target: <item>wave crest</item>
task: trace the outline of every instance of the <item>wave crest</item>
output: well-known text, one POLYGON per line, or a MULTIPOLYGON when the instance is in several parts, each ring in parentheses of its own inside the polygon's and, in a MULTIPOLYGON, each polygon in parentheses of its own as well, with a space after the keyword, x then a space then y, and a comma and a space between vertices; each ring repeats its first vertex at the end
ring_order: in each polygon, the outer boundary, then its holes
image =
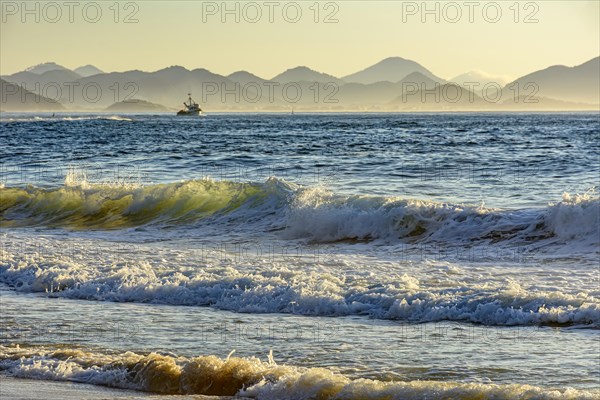
POLYGON ((584 235, 599 238, 600 230, 600 202, 594 187, 582 195, 578 194, 572 195, 564 192, 562 201, 558 203, 550 205, 546 217, 546 223, 553 231, 558 236, 565 239, 573 239, 584 235))
MULTIPOLYGON (((370 241, 374 240, 418 242, 459 243, 467 244, 477 241, 523 244, 551 239, 588 241, 596 245, 600 240, 600 199, 591 195, 579 196, 565 195, 562 202, 538 209, 505 210, 475 206, 391 197, 337 194, 321 188, 301 187, 274 177, 262 183, 245 183, 229 181, 196 180, 144 186, 124 184, 93 184, 88 182, 85 174, 70 170, 63 187, 53 189, 0 187, 0 223, 2 227, 43 226, 58 226, 79 229, 111 229, 132 227, 151 224, 168 225, 196 224, 211 216, 225 216, 235 211, 235 227, 258 232, 265 226, 251 224, 268 218, 274 230, 283 229, 285 238, 304 239, 319 243, 346 241, 370 241)), ((232 220, 211 219, 211 228, 231 229, 232 220)))
POLYGON ((271 355, 266 363, 256 358, 228 357, 224 359, 211 355, 189 358, 150 353, 145 355, 129 352, 114 354, 103 354, 68 348, 58 349, 40 346, 24 348, 0 346, 0 368, 13 376, 26 378, 71 381, 128 389, 167 394, 236 395, 265 400, 278 399, 366 399, 379 400, 400 399, 405 400, 426 398, 468 400, 485 398, 504 399, 597 399, 598 392, 570 389, 545 389, 528 385, 511 384, 507 385, 431 381, 387 382, 365 379, 352 379, 324 368, 303 368, 276 364, 271 355))
POLYGON ((78 248, 75 257, 62 253, 63 242, 40 241, 44 253, 32 253, 19 242, 6 241, 0 268, 0 280, 21 292, 46 292, 47 296, 102 301, 150 303, 193 306, 206 306, 238 312, 263 313, 280 313, 327 316, 361 315, 379 319, 405 320, 413 322, 462 321, 491 325, 564 325, 596 328, 600 323, 600 305, 596 288, 583 282, 556 287, 556 278, 560 282, 573 271, 568 268, 554 272, 555 279, 545 283, 521 278, 518 282, 506 278, 506 271, 488 266, 491 271, 466 272, 451 264, 426 262, 403 266, 406 272, 400 276, 397 267, 386 262, 365 264, 358 256, 346 257, 342 253, 334 254, 335 261, 320 263, 299 258, 235 260, 231 266, 224 264, 225 253, 209 254, 201 251, 197 254, 162 251, 153 246, 139 246, 114 258, 110 252, 93 251, 93 257, 86 257, 87 247, 78 248), (497 278, 494 271, 502 271, 497 278))
POLYGON ((39 225, 50 226, 63 226, 79 229, 96 228, 109 229, 138 226, 150 223, 183 223, 205 218, 217 212, 227 212, 260 195, 261 189, 258 185, 206 180, 154 185, 135 188, 124 185, 91 185, 86 182, 85 175, 68 174, 66 185, 58 189, 22 188, 1 188, 0 211, 2 215, 2 225, 6 227, 31 226, 39 225))

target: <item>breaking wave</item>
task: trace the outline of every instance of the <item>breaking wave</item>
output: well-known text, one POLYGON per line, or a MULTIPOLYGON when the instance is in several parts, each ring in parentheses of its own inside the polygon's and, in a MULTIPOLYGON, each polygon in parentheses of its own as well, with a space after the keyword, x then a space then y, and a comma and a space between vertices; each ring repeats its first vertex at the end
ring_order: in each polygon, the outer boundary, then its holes
POLYGON ((80 116, 67 116, 58 114, 60 115, 42 117, 38 116, 31 117, 29 116, 18 117, 0 118, 0 122, 42 122, 65 121, 92 121, 96 120, 105 121, 124 121, 128 122, 135 121, 131 118, 116 115, 112 115, 80 116))
POLYGON ((489 265, 484 269, 463 269, 456 264, 429 261, 401 265, 384 261, 374 263, 366 257, 363 261, 356 255, 332 254, 331 259, 313 260, 260 257, 243 260, 236 256, 229 266, 225 260, 227 253, 218 253, 213 257, 201 250, 196 254, 161 250, 153 246, 128 248, 126 253, 113 256, 114 248, 102 252, 94 240, 87 251, 85 247, 63 253, 64 242, 51 243, 39 238, 34 245, 41 251, 32 253, 18 242, 5 241, 0 268, 0 281, 20 292, 38 292, 53 297, 99 301, 148 303, 190 306, 204 306, 244 313, 279 313, 321 316, 341 316, 354 315, 413 322, 448 321, 470 322, 494 326, 537 325, 591 327, 600 326, 600 293, 594 283, 594 268, 572 271, 569 267, 553 268, 552 276, 542 267, 508 269, 489 265), (509 275, 523 273, 531 270, 533 278, 529 279, 524 275, 517 281, 509 275), (564 279, 570 276, 574 282, 566 286, 564 279))
POLYGON ((153 223, 184 223, 204 218, 218 212, 224 213, 260 196, 260 188, 255 185, 224 182, 215 182, 206 180, 138 187, 127 185, 90 185, 84 181, 74 185, 70 174, 64 187, 49 190, 31 187, 23 188, 1 188, 0 211, 2 215, 2 225, 8 227, 31 226, 62 226, 79 229, 88 229, 92 228, 109 229, 137 226, 153 223))
MULTIPOLYGON (((35 257, 27 254, 19 244, 5 234, 0 273, 0 281, 22 292, 48 292, 53 296, 93 300, 207 306, 240 312, 287 313, 309 315, 364 315, 374 318, 414 321, 463 321, 492 325, 600 325, 600 293, 587 283, 589 258, 597 255, 600 225, 599 200, 590 193, 573 196, 565 194, 560 202, 539 209, 505 210, 400 198, 337 194, 320 188, 306 188, 273 177, 263 183, 199 180, 144 186, 88 184, 82 177, 69 176, 65 186, 53 189, 29 187, 0 189, 0 227, 50 226, 81 230, 110 230, 143 226, 152 241, 188 234, 188 238, 219 236, 229 240, 231 232, 243 232, 242 238, 263 237, 285 243, 302 243, 308 250, 314 243, 345 249, 353 244, 361 244, 360 252, 334 253, 328 262, 299 260, 282 257, 268 260, 262 255, 224 266, 222 257, 211 261, 200 255, 161 253, 156 247, 129 249, 117 261, 101 258, 99 252, 82 252, 81 259, 61 256, 61 242, 37 238, 35 245, 42 248, 35 257), (494 266, 488 266, 489 271, 456 273, 452 265, 441 268, 437 265, 427 275, 418 269, 427 268, 427 262, 398 268, 395 247, 436 243, 468 249, 473 243, 498 244, 509 249, 524 244, 558 254, 562 248, 571 259, 581 256, 580 275, 568 279, 576 283, 571 287, 558 277, 572 272, 567 263, 563 273, 555 268, 550 276, 542 263, 533 267, 549 278, 547 282, 509 279, 504 270, 494 277, 494 266), (378 261, 359 258, 372 250, 385 255, 378 261)), ((514 277, 524 273, 517 269, 510 269, 514 277)), ((97 247, 99 243, 92 240, 90 246, 97 247)))
POLYGON ((547 389, 528 385, 506 384, 459 383, 436 381, 397 381, 387 382, 365 379, 352 379, 324 368, 303 368, 277 364, 271 353, 265 362, 257 358, 242 358, 230 356, 224 359, 211 355, 188 358, 155 353, 141 354, 130 352, 111 354, 96 353, 70 348, 0 346, 0 369, 15 377, 76 382, 165 394, 237 395, 257 399, 271 400, 298 399, 369 399, 376 400, 443 399, 464 400, 488 398, 517 400, 522 399, 596 399, 600 393, 569 388, 547 389))
POLYGON ((93 184, 69 175, 64 187, 45 189, 30 186, 23 188, 0 187, 0 223, 2 227, 46 226, 79 229, 110 229, 148 225, 186 225, 204 222, 216 227, 225 222, 230 227, 232 222, 228 217, 234 212, 236 226, 248 227, 259 219, 269 219, 271 226, 284 230, 283 235, 287 238, 303 238, 318 243, 350 240, 369 241, 373 240, 404 241, 471 242, 476 240, 494 243, 510 241, 520 243, 551 239, 562 241, 575 239, 597 244, 600 236, 600 200, 592 194, 574 195, 565 194, 561 202, 539 209, 504 210, 465 205, 390 197, 336 194, 324 189, 303 187, 275 178, 262 183, 243 183, 228 181, 196 180, 144 186, 93 184))

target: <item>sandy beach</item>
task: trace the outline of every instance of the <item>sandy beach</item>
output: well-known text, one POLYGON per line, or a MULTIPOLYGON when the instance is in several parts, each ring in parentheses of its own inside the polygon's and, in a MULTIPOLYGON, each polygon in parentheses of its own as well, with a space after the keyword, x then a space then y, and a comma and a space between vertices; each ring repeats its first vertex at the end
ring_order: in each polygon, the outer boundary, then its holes
POLYGON ((128 400, 145 399, 149 398, 158 400, 167 399, 192 400, 223 400, 232 399, 232 397, 226 396, 202 396, 204 395, 170 396, 158 395, 134 391, 110 388, 80 383, 36 380, 15 378, 4 376, 0 376, 0 398, 4 400, 46 400, 51 399, 74 400, 126 399, 128 400))

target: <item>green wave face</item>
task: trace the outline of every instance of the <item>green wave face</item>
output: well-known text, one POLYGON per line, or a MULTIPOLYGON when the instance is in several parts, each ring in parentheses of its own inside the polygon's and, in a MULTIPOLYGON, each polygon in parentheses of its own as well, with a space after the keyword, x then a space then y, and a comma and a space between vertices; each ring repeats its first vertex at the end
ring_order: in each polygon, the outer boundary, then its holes
POLYGON ((161 184, 135 188, 101 185, 88 188, 65 186, 57 189, 23 188, 0 188, 0 226, 5 227, 45 226, 66 227, 73 229, 108 229, 133 227, 154 222, 159 222, 175 224, 188 222, 204 218, 219 212, 226 213, 236 209, 250 199, 264 197, 265 192, 259 185, 243 183, 201 180, 194 180, 177 183, 161 184))

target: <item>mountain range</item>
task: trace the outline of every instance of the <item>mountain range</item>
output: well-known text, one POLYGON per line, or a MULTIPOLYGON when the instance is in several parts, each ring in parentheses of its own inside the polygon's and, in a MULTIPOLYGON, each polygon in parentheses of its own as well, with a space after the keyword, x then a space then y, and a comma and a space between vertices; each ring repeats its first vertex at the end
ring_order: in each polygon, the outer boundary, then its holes
POLYGON ((531 73, 515 80, 507 86, 519 84, 519 88, 523 88, 530 82, 535 82, 539 88, 539 90, 536 95, 568 101, 581 102, 596 104, 600 103, 600 56, 582 64, 574 67, 569 67, 562 65, 551 66, 545 69, 531 73))
POLYGON ((49 111, 65 111, 65 107, 59 103, 51 99, 49 99, 26 90, 19 86, 1 79, 0 80, 0 98, 2 99, 1 106, 2 111, 26 111, 30 112, 49 111))
POLYGON ((415 61, 409 60, 399 57, 390 57, 379 62, 369 67, 355 73, 342 78, 345 82, 354 83, 370 84, 385 81, 394 83, 400 81, 413 72, 417 72, 432 80, 440 82, 445 81, 435 76, 427 69, 415 61))
POLYGON ((105 72, 90 64, 71 70, 52 62, 40 64, 14 74, 2 76, 2 110, 56 110, 58 106, 70 110, 132 110, 153 112, 179 109, 189 93, 208 111, 283 111, 292 109, 311 111, 371 110, 376 111, 443 110, 511 110, 516 109, 535 110, 566 109, 598 110, 600 102, 600 56, 577 66, 555 65, 526 75, 507 83, 508 79, 476 71, 470 71, 448 80, 442 79, 417 62, 399 57, 390 57, 364 69, 340 78, 302 66, 289 69, 269 79, 262 78, 244 70, 225 76, 200 68, 189 70, 180 66, 173 66, 152 72, 134 70, 123 72, 105 72))

